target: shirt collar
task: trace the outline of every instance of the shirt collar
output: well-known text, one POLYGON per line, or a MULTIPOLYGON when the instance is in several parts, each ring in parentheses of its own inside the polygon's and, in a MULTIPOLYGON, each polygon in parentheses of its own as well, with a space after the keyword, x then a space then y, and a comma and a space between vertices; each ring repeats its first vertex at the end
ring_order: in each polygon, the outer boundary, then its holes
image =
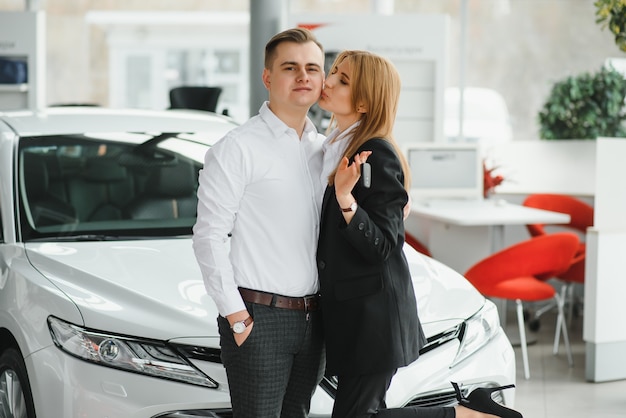
MULTIPOLYGON (((279 137, 289 130, 293 130, 274 114, 269 107, 269 101, 265 101, 262 105, 259 111, 259 115, 265 122, 273 133, 275 137, 279 137)), ((302 138, 310 140, 316 140, 318 132, 315 126, 307 116, 305 123, 302 138)))

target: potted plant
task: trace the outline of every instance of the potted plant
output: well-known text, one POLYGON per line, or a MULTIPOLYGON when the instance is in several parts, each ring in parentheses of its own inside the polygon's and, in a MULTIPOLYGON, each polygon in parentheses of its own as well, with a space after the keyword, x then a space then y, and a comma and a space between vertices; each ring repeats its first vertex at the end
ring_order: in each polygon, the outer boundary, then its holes
POLYGON ((622 74, 612 68, 602 67, 599 71, 592 73, 585 73, 567 78, 554 84, 547 100, 540 111, 538 117, 540 127, 539 134, 540 138, 548 140, 567 139, 595 139, 600 136, 611 137, 626 137, 626 127, 624 123, 626 116, 624 106, 626 95, 626 80, 622 74))
POLYGON ((620 50, 626 52, 626 2, 623 0, 597 0, 594 4, 596 8, 596 23, 601 24, 603 29, 604 28, 608 27, 615 37, 615 42, 620 50))

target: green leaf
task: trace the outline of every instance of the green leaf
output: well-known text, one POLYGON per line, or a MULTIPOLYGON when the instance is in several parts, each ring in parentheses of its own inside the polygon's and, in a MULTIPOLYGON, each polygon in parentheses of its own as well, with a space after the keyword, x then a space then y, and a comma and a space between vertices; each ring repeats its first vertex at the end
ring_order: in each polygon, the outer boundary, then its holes
POLYGON ((626 96, 626 80, 616 69, 603 67, 594 74, 586 73, 568 77, 554 84, 546 101, 538 113, 539 130, 540 138, 552 140, 557 139, 594 139, 600 136, 617 137, 624 136, 625 131, 626 111, 624 107, 626 96))

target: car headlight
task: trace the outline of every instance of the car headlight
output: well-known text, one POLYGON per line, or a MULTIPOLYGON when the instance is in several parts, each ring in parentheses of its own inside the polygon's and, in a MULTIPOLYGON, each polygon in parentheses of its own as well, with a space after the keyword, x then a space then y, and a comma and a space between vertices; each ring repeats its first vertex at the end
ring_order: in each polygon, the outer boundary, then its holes
POLYGON ((480 311, 465 321, 465 325, 461 339, 461 344, 458 352, 451 366, 453 367, 470 356, 482 347, 487 344, 498 331, 500 327, 499 315, 495 304, 486 298, 484 305, 480 311))
POLYGON ((163 342, 120 336, 97 331, 92 331, 63 321, 54 317, 48 317, 48 326, 55 345, 68 354, 99 365, 181 382, 213 388, 217 388, 218 384, 189 363, 181 356, 163 342))

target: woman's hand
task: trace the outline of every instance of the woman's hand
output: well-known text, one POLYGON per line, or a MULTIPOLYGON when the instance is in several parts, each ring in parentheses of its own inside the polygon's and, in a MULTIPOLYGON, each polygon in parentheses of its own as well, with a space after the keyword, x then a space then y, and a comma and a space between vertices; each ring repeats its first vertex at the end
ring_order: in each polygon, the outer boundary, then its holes
MULTIPOLYGON (((348 208, 355 200, 351 192, 361 176, 361 165, 366 162, 368 157, 371 155, 372 151, 363 151, 355 156, 353 163, 349 164, 348 158, 343 157, 339 164, 338 168, 335 175, 334 181, 336 197, 338 203, 341 208, 348 208)), ((346 221, 350 220, 353 214, 352 212, 343 212, 350 215, 346 217, 346 221)))
MULTIPOLYGON (((338 168, 336 172, 334 181, 337 199, 341 206, 342 201, 338 199, 350 197, 352 190, 358 181, 361 175, 361 165, 367 161, 367 159, 372 152, 370 151, 364 151, 354 156, 353 164, 349 164, 348 158, 343 157, 339 164, 338 168)), ((355 200, 352 198, 347 200, 348 207, 355 200)))

